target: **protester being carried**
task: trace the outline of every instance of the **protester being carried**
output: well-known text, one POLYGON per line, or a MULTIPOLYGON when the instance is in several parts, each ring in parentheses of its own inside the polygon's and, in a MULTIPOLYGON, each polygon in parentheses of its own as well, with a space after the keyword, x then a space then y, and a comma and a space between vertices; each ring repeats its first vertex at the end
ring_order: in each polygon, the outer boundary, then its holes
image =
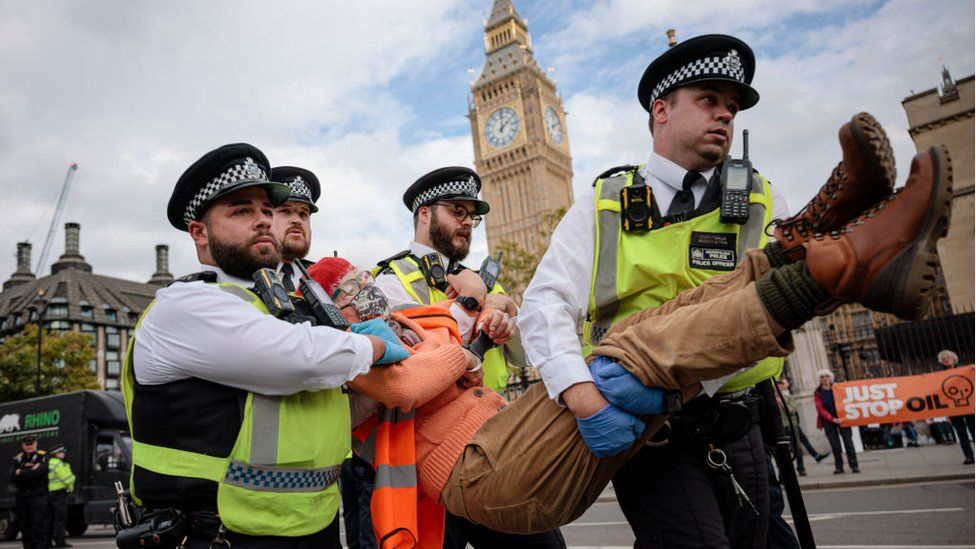
MULTIPOLYGON (((943 147, 916 154, 906 186, 854 220, 843 231, 829 237, 818 234, 796 235, 788 245, 773 242, 762 249, 748 250, 742 262, 728 274, 714 277, 659 307, 641 311, 613 325, 592 353, 590 367, 596 386, 614 408, 643 418, 634 423, 628 442, 614 441, 613 446, 627 449, 605 454, 588 447, 572 413, 548 398, 545 388, 538 383, 508 407, 500 397, 484 388, 455 385, 465 370, 460 349, 439 350, 454 357, 453 369, 439 363, 441 377, 424 371, 425 381, 404 401, 393 381, 417 374, 403 365, 375 370, 350 382, 350 388, 401 410, 416 407, 416 415, 409 419, 417 431, 416 483, 423 495, 455 514, 502 532, 541 532, 575 520, 594 502, 614 474, 664 424, 665 390, 679 391, 686 400, 699 392, 701 381, 717 378, 771 356, 785 356, 793 349, 789 331, 843 302, 858 302, 876 310, 913 318, 923 311, 930 282, 926 265, 949 221, 951 186, 948 155, 943 147), (695 338, 686 337, 688 328, 694 327, 695 338)), ((329 268, 332 278, 319 280, 346 314, 382 310, 382 294, 362 271, 329 268)), ((405 310, 390 316, 435 350, 418 317, 409 320, 405 310)), ((481 326, 499 343, 494 326, 481 326)))

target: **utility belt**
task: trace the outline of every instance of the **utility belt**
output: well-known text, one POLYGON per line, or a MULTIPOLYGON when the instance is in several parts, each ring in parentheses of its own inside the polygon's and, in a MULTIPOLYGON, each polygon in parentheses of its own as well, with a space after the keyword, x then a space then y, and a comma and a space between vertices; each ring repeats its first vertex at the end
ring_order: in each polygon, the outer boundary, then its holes
POLYGON ((209 540, 211 549, 230 548, 231 545, 227 539, 227 531, 216 512, 212 510, 184 510, 173 508, 164 508, 148 511, 137 518, 136 523, 126 528, 119 529, 115 541, 119 549, 142 549, 148 547, 163 549, 182 549, 189 538, 196 539, 209 540))
POLYGON ((756 424, 761 422, 763 402, 751 387, 739 392, 712 396, 702 395, 684 404, 681 410, 671 415, 667 424, 652 440, 652 445, 672 444, 676 445, 701 447, 703 443, 722 445, 742 438, 756 424))

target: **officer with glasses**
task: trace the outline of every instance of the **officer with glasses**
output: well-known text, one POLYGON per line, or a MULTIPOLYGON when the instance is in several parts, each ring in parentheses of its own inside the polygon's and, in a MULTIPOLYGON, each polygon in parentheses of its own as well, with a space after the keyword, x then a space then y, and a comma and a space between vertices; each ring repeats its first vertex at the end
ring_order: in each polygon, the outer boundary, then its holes
MULTIPOLYGON (((522 351, 516 340, 510 340, 514 332, 514 318, 518 312, 515 304, 498 284, 489 289, 477 273, 464 267, 460 262, 468 256, 473 230, 490 210, 489 204, 478 197, 482 183, 476 172, 466 167, 444 167, 423 175, 407 189, 403 196, 404 205, 412 212, 414 221, 414 237, 408 249, 380 262, 373 272, 377 287, 384 292, 393 308, 418 304, 431 304, 461 296, 476 299, 477 305, 470 299, 458 300, 449 307, 466 344, 483 330, 499 347, 486 353, 482 366, 485 386, 497 391, 507 385, 509 373, 506 357, 522 357, 522 351)), ((468 543, 475 547, 566 547, 559 530, 524 536, 498 533, 448 513, 444 548, 463 547, 468 543)))

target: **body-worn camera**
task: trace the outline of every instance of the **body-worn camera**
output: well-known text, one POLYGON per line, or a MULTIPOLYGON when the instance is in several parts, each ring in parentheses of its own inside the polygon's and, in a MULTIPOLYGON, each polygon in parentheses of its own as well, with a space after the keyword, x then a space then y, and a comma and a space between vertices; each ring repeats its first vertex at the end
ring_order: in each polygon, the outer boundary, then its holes
POLYGON ((620 192, 622 230, 629 232, 644 232, 650 230, 653 225, 651 213, 652 209, 651 201, 652 195, 650 187, 645 184, 626 186, 620 192))
POLYGON ((431 252, 421 257, 421 269, 426 279, 428 286, 434 287, 442 291, 446 290, 447 284, 446 276, 447 272, 442 264, 439 254, 435 252, 431 252))
POLYGON ((722 167, 720 180, 721 188, 720 222, 725 223, 745 224, 749 217, 749 197, 751 192, 753 175, 752 165, 748 158, 748 130, 743 130, 743 159, 727 159, 722 167))
POLYGON ((255 282, 254 291, 261 299, 267 307, 270 313, 277 318, 282 319, 294 313, 295 308, 285 288, 278 278, 277 272, 269 268, 263 268, 254 272, 252 277, 255 282))

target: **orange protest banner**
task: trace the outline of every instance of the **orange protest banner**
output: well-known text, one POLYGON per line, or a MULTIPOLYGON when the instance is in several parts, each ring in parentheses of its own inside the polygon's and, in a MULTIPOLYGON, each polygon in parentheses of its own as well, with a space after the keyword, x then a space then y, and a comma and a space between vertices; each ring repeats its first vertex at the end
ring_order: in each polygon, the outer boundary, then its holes
POLYGON ((836 407, 843 426, 865 425, 875 423, 892 423, 917 420, 935 417, 945 417, 974 413, 974 380, 976 368, 970 365, 926 374, 907 376, 859 380, 834 384, 833 389, 836 407))

